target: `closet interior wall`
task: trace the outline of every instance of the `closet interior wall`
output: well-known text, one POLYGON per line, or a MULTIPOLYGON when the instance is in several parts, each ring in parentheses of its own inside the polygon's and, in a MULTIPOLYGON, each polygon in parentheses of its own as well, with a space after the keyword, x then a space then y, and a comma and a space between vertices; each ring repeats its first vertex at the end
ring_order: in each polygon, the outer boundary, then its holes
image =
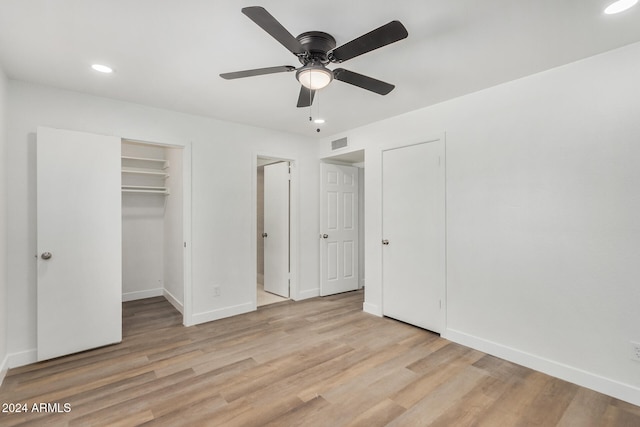
POLYGON ((122 211, 123 301, 128 301, 164 295, 178 310, 182 311, 184 295, 183 268, 182 191, 182 149, 123 140, 122 145, 122 186, 122 211))

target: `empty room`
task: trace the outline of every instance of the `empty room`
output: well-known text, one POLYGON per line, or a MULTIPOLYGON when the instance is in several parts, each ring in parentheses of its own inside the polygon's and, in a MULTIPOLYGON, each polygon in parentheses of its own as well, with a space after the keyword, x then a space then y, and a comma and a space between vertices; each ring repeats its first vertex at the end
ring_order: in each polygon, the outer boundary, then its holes
POLYGON ((640 7, 635 0, 536 1, 532 0, 370 2, 87 0, 2 0, 0 10, 0 425, 398 426, 640 426, 640 82, 640 7))

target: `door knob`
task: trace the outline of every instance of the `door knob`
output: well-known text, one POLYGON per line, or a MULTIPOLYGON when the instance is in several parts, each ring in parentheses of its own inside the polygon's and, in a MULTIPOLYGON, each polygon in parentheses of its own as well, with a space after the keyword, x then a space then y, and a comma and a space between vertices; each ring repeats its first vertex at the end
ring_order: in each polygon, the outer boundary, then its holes
POLYGON ((385 245, 389 245, 389 240, 385 239, 383 241, 382 239, 382 244, 385 245))
POLYGON ((322 237, 323 239, 327 239, 329 237, 328 234, 323 234, 322 237))
POLYGON ((268 235, 265 231, 264 233, 263 231, 262 236, 264 238, 268 237, 268 235))
POLYGON ((41 258, 44 260, 47 260, 51 258, 52 256, 53 255, 49 252, 44 252, 41 254, 41 258))

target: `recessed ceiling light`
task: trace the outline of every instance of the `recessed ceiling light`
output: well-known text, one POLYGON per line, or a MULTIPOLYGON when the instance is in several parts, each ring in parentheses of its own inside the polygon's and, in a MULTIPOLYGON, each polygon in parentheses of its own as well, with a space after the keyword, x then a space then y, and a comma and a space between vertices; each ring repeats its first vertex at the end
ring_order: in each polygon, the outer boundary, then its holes
POLYGON ((314 122, 314 123, 318 124, 322 124, 325 123, 325 120, 320 118, 319 119, 315 119, 314 122))
POLYGON ((618 0, 608 6, 604 11, 605 14, 616 14, 624 11, 632 7, 637 4, 638 0, 618 0))
POLYGON ((112 73, 113 71, 113 69, 112 68, 105 65, 99 64, 94 64, 90 67, 96 71, 104 73, 112 73))

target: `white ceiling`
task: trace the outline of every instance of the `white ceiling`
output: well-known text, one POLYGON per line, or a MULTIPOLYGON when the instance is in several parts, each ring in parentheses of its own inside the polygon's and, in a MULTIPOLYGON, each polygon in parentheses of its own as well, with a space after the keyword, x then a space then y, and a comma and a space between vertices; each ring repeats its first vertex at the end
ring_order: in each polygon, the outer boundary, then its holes
POLYGON ((343 63, 341 67, 397 85, 395 90, 385 97, 336 81, 319 93, 314 104, 314 117, 319 114, 328 121, 320 127, 324 136, 390 117, 639 41, 640 37, 640 6, 614 17, 601 12, 612 0, 463 0, 348 1, 252 0, 0 0, 0 64, 10 78, 189 113, 314 136, 316 127, 309 123, 309 108, 296 109, 299 86, 292 72, 227 81, 219 77, 219 73, 281 65, 300 66, 295 57, 239 11, 243 6, 262 5, 294 35, 314 29, 332 34, 340 45, 392 20, 400 20, 409 32, 409 38, 343 63), (97 62, 115 67, 115 74, 103 75, 90 70, 90 65, 97 62))

